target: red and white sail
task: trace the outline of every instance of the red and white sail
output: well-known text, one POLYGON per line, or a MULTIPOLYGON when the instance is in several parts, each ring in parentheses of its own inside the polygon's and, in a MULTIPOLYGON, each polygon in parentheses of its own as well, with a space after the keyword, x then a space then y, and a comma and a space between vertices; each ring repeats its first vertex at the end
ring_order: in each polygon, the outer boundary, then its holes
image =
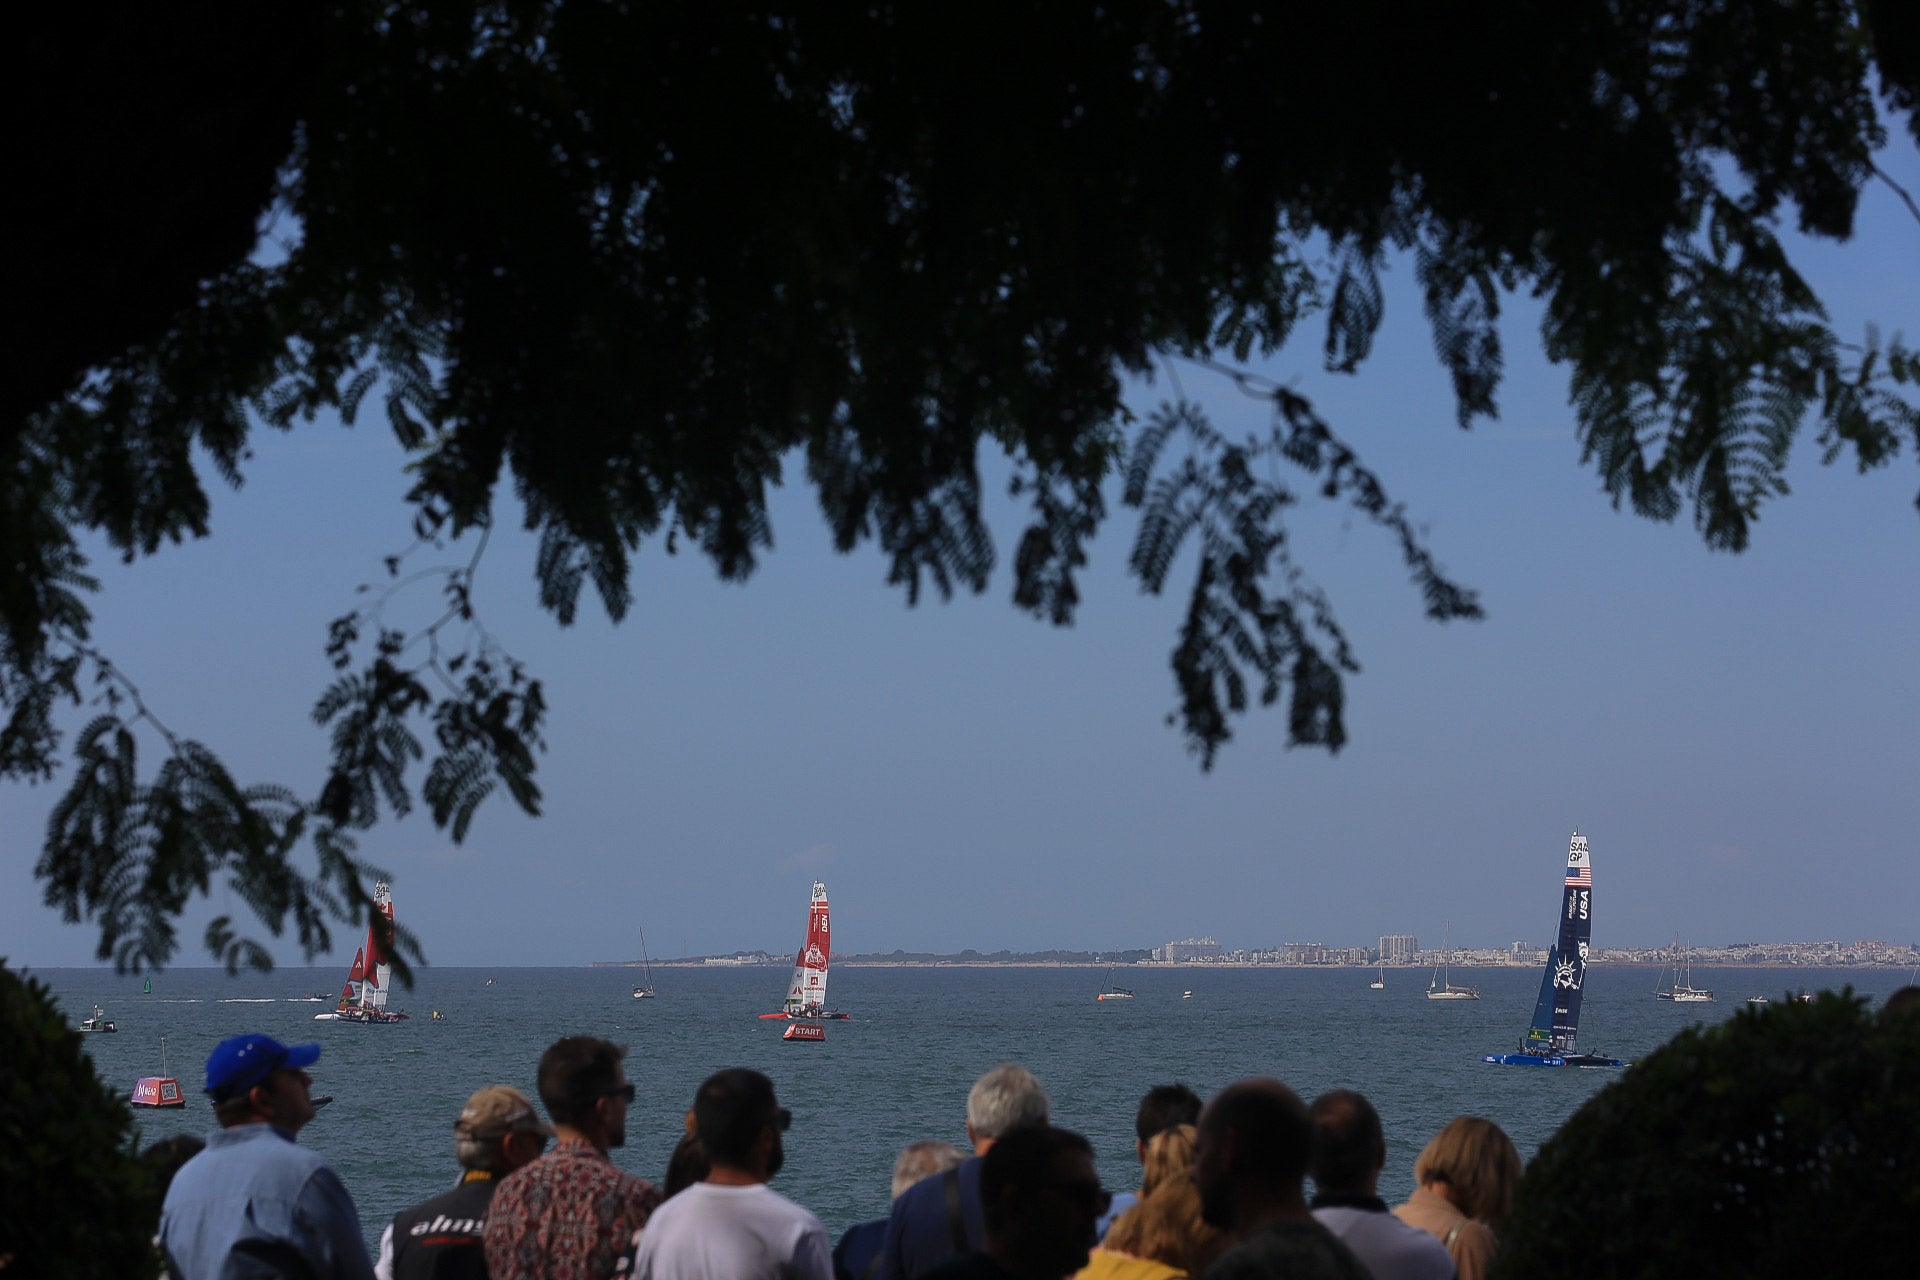
POLYGON ((389 884, 382 882, 374 886, 372 905, 377 918, 370 919, 366 941, 357 951, 334 1011, 314 1015, 317 1021, 388 1022, 406 1020, 407 1014, 386 1011, 392 966, 381 942, 382 932, 391 937, 393 910, 389 884))
MULTIPOLYGON (((364 1008, 385 1009, 390 977, 390 966, 379 944, 379 930, 370 918, 366 949, 366 982, 362 985, 360 1003, 364 1008)), ((387 933, 391 934, 393 911, 389 884, 382 882, 375 885, 373 896, 373 908, 387 921, 387 933)))
POLYGON ((788 1016, 817 1016, 824 1010, 830 954, 830 920, 827 893, 823 882, 815 881, 812 887, 808 924, 805 943, 797 956, 784 1008, 788 1016))

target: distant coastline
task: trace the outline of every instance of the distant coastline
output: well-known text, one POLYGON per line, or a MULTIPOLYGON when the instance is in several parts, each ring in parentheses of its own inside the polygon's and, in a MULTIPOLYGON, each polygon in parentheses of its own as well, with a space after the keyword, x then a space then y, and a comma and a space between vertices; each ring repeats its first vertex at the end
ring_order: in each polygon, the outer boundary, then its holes
MULTIPOLYGON (((1228 969, 1376 969, 1379 959, 1342 958, 1311 961, 1225 958, 1158 962, 1143 951, 1106 956, 1011 952, 938 954, 833 954, 834 967, 915 968, 1047 968, 1104 970, 1115 966, 1148 971, 1228 969)), ((1920 964, 1920 947, 1892 948, 1892 955, 1869 957, 1846 953, 1822 955, 1811 946, 1799 955, 1732 958, 1695 947, 1692 959, 1696 969, 1722 970, 1827 969, 1843 971, 1910 971, 1920 964)), ((759 951, 722 956, 652 959, 655 969, 788 968, 793 958, 759 951)), ((1533 968, 1544 962, 1545 952, 1477 953, 1455 948, 1451 964, 1462 969, 1533 968)), ((1589 963, 1597 967, 1659 970, 1672 962, 1657 949, 1601 949, 1590 954, 1589 963)), ((1439 956, 1423 952, 1411 962, 1385 964, 1386 969, 1402 973, 1428 970, 1439 956)), ((642 968, 643 960, 590 960, 588 968, 642 968)), ((1782 950, 1800 950, 1784 943, 1782 950)))

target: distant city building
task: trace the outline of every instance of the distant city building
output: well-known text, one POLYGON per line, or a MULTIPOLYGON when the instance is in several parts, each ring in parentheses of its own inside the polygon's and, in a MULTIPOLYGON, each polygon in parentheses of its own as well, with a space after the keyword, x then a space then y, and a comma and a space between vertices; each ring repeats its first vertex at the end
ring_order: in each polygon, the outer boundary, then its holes
POLYGON ((1292 964, 1323 964, 1329 961, 1328 947, 1322 943, 1302 943, 1286 942, 1279 949, 1281 963, 1292 964))
POLYGON ((1386 935, 1379 938, 1379 953, 1381 960, 1387 963, 1413 963, 1419 946, 1416 935, 1386 935))
POLYGON ((1157 961, 1168 963, 1223 958, 1224 948, 1211 936, 1202 938, 1192 938, 1168 943, 1165 947, 1153 949, 1153 958, 1157 961))

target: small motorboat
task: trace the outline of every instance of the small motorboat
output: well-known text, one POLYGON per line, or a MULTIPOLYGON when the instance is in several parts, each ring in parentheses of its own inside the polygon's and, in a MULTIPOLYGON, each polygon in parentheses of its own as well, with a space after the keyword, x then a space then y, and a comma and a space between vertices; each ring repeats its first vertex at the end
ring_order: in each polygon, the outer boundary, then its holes
POLYGON ((1766 995, 1762 994, 1748 997, 1746 1002, 1750 1005, 1766 1005, 1770 1003, 1769 999, 1766 995))
POLYGON ((95 1004, 92 1009, 92 1016, 82 1020, 78 1029, 83 1032, 117 1032, 117 1028, 114 1022, 106 1017, 101 1007, 95 1004))
POLYGON ((1182 995, 1182 999, 1189 999, 1193 998, 1193 992, 1190 990, 1183 990, 1182 995))

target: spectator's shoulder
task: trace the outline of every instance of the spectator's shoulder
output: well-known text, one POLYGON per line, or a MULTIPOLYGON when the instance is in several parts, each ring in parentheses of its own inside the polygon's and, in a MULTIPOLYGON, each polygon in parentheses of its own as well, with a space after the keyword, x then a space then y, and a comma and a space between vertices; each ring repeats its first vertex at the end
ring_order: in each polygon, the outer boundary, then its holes
POLYGON ((622 1190, 625 1198, 630 1205, 650 1214, 661 1206, 664 1200, 664 1196, 655 1185, 640 1176, 622 1172, 622 1190))

